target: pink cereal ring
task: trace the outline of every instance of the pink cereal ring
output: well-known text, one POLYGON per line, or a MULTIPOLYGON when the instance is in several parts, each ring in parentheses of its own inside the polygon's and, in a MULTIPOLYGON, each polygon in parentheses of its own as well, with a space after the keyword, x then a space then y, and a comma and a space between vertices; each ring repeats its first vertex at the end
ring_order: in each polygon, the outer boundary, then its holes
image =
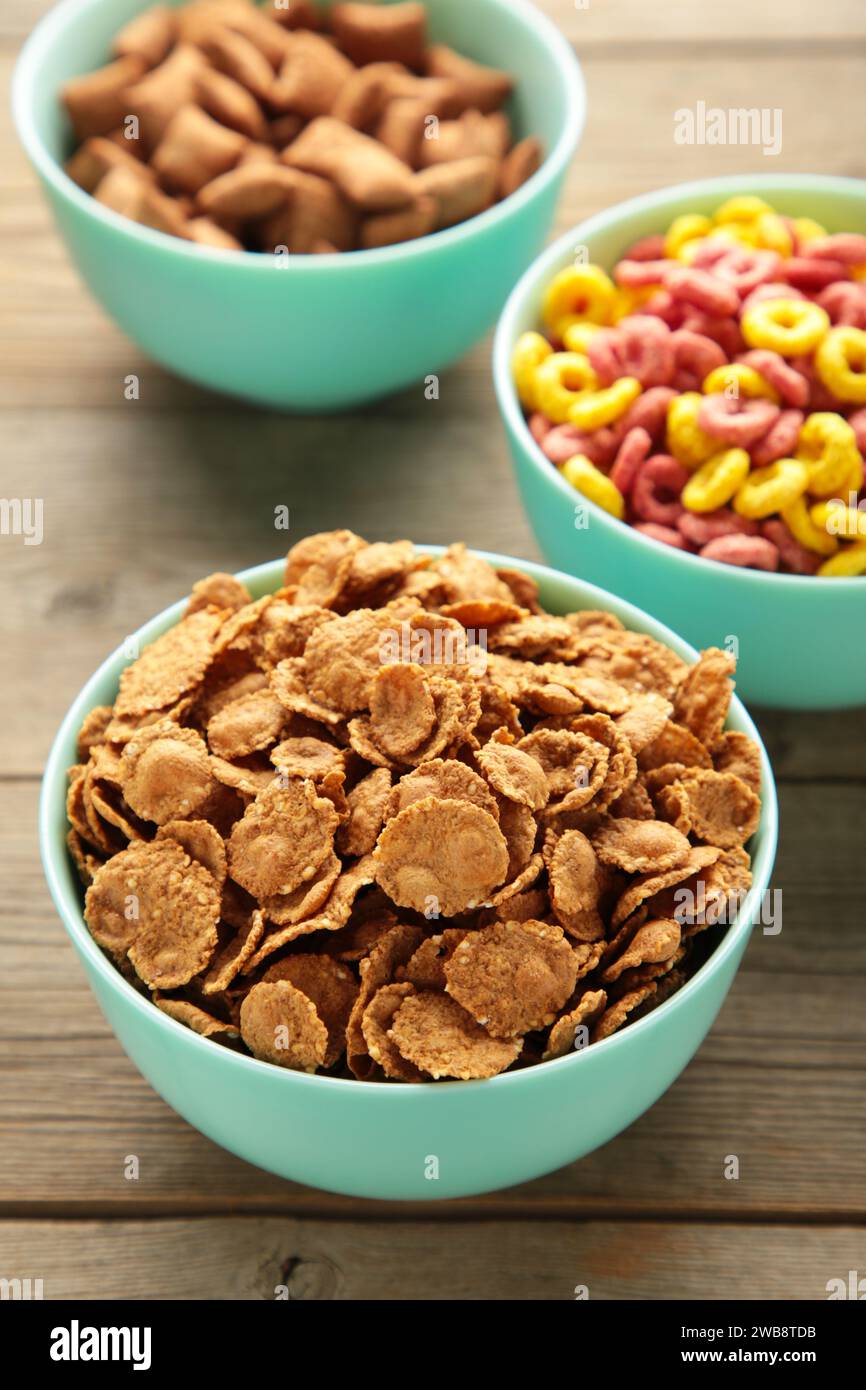
POLYGON ((656 523, 650 522, 637 522, 633 528, 642 534, 656 541, 678 549, 685 550, 689 549, 686 542, 676 529, 656 523))
POLYGON ((698 246, 695 254, 690 263, 698 269, 710 269, 731 252, 731 242, 722 237, 711 236, 704 239, 698 246))
POLYGON ((848 422, 854 431, 858 450, 866 457, 866 406, 852 413, 848 418, 848 422))
POLYGON ((763 536, 777 547, 782 565, 786 569, 797 574, 814 574, 820 565, 822 557, 799 543, 782 520, 778 518, 772 518, 764 521, 761 528, 763 536))
POLYGON ((728 253, 717 261, 714 267, 715 274, 732 284, 741 297, 745 297, 762 284, 769 283, 778 278, 782 268, 782 259, 777 252, 765 249, 751 250, 744 248, 731 248, 728 253))
POLYGON ((753 467, 763 467, 781 458, 791 457, 798 443, 800 430, 804 421, 804 412, 796 409, 788 409, 781 412, 775 423, 767 432, 751 449, 753 467))
POLYGON ((633 403, 617 425, 623 428, 623 435, 633 428, 641 428, 647 431, 653 441, 659 442, 666 428, 668 406, 678 392, 668 386, 656 386, 644 391, 633 403))
POLYGON ((711 316, 696 310, 692 310, 684 315, 679 327, 687 331, 696 333, 717 343, 722 349, 728 359, 732 359, 745 346, 737 320, 732 317, 721 318, 711 316))
POLYGON ((866 282, 838 281, 826 287, 816 296, 816 302, 825 309, 834 325, 852 326, 861 329, 866 329, 866 282))
POLYGON ((658 317, 635 314, 627 317, 620 324, 624 375, 636 377, 644 388, 669 385, 674 371, 674 355, 669 327, 658 317))
POLYGON ((602 328, 589 339, 586 351, 591 365, 602 386, 607 386, 626 374, 623 358, 624 340, 619 328, 602 328))
POLYGON ((628 431, 619 447, 609 475, 610 479, 625 497, 629 494, 640 466, 647 457, 652 446, 650 434, 643 428, 637 427, 628 431))
POLYGON ((713 393, 704 398, 698 411, 698 423, 703 430, 726 445, 748 449, 768 432, 775 423, 780 413, 778 406, 763 398, 729 398, 719 393, 713 393))
POLYGON ((804 299, 806 296, 798 290, 786 283, 779 281, 760 285, 745 298, 742 305, 742 310, 744 314, 761 302, 769 300, 783 298, 804 299))
POLYGON ((535 411, 529 416, 528 425, 530 432, 537 443, 541 444, 552 428, 552 422, 543 413, 535 411))
POLYGON ((616 283, 623 288, 642 288, 647 286, 661 284, 664 278, 670 262, 666 260, 652 260, 634 261, 623 259, 615 266, 613 274, 616 283))
POLYGON ((622 258, 624 260, 642 262, 660 260, 664 258, 664 250, 665 236, 661 234, 654 234, 640 239, 630 246, 622 258))
POLYGON ((600 429, 590 433, 586 433, 569 424, 556 426, 545 436, 541 447, 546 456, 556 465, 560 465, 577 453, 583 454, 598 466, 607 467, 614 456, 616 449, 616 442, 609 429, 600 429))
POLYGON ((752 536, 759 534, 758 522, 740 516, 729 508, 723 507, 711 512, 701 514, 685 511, 676 524, 678 529, 689 543, 699 548, 720 537, 733 534, 752 536))
POLYGON ((714 339, 687 329, 678 329, 671 336, 676 373, 679 379, 689 378, 689 384, 680 386, 679 390, 699 390, 701 384, 707 375, 716 368, 726 365, 727 358, 722 348, 714 339))
POLYGON ((658 454, 648 458, 641 464, 632 485, 630 499, 633 510, 640 521, 675 527, 684 509, 679 497, 690 476, 688 470, 670 455, 658 454))
POLYGON ((671 328, 681 327, 689 308, 684 303, 676 302, 666 290, 662 289, 653 294, 641 307, 641 315, 658 317, 671 328))
POLYGON ((664 278, 664 286, 675 299, 683 301, 712 316, 721 317, 734 314, 739 309, 740 301, 739 295, 733 286, 722 281, 708 271, 674 264, 667 272, 664 278))
POLYGON ((838 280, 848 278, 848 267, 840 261, 812 259, 809 255, 790 257, 784 264, 784 275, 789 285, 807 292, 815 292, 838 280))
POLYGON ((808 402, 809 392, 809 380, 789 364, 780 354, 768 349, 753 349, 740 355, 738 360, 754 369, 777 391, 784 404, 798 408, 804 408, 808 402))
POLYGON ((769 571, 778 571, 780 557, 778 547, 765 537, 730 534, 719 537, 704 546, 699 552, 702 558, 715 560, 719 562, 740 567, 749 567, 769 571))
POLYGON ((807 252, 809 258, 836 261, 848 266, 866 263, 866 235, 855 233, 839 233, 818 238, 808 243, 807 252))

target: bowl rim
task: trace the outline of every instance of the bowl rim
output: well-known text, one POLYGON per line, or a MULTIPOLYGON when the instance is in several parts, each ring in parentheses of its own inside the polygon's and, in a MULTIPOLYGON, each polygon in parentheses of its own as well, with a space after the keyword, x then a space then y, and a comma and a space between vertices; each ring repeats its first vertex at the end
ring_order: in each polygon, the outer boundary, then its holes
MULTIPOLYGON (((239 267, 242 273, 294 273, 333 274, 337 266, 343 273, 359 265, 373 266, 416 258, 435 248, 445 250, 519 211, 564 174, 584 133, 587 108, 586 85, 577 54, 551 19, 527 0, 486 0, 495 8, 506 10, 539 36, 546 46, 561 84, 566 110, 560 133, 537 171, 514 193, 492 207, 460 224, 413 240, 386 247, 281 259, 264 252, 239 254, 236 250, 205 246, 139 224, 106 207, 75 183, 41 140, 33 115, 33 95, 36 89, 35 74, 44 55, 51 50, 69 26, 88 13, 106 4, 109 0, 60 0, 36 25, 20 50, 13 72, 11 90, 13 122, 20 141, 34 169, 56 193, 84 213, 147 246, 188 259, 205 259, 239 267)), ((147 0, 141 0, 140 9, 145 10, 147 0)))
MULTIPOLYGON (((516 324, 539 285, 559 268, 578 241, 615 228, 621 219, 635 213, 658 214, 685 195, 726 197, 738 192, 759 194, 773 191, 854 194, 866 202, 866 181, 844 176, 786 173, 760 175, 728 175, 670 185, 624 200, 582 220, 545 249, 527 268, 508 297, 495 331, 492 353, 494 386, 501 415, 533 468, 572 509, 576 493, 534 440, 516 393, 510 370, 511 353, 517 334, 516 324)), ((595 524, 609 531, 612 537, 630 542, 644 552, 647 563, 662 556, 682 569, 682 581, 687 583, 695 564, 742 589, 768 582, 794 590, 804 587, 813 592, 817 576, 790 574, 729 565, 663 544, 613 517, 588 498, 582 498, 595 524)), ((834 577, 826 587, 830 593, 866 591, 863 577, 834 577)))
MULTIPOLYGON (((112 993, 140 1012, 167 1039, 174 1036, 178 1044, 207 1049, 216 1066, 255 1068, 261 1074, 281 1076, 280 1085, 348 1087, 352 1094, 370 1090, 352 1079, 289 1070, 218 1045, 165 1014, 137 991, 111 963, 88 932, 71 875, 65 833, 56 831, 59 810, 64 828, 69 757, 84 715, 99 702, 98 689, 108 676, 114 685, 128 660, 121 644, 102 662, 69 706, 49 752, 42 781, 38 817, 40 849, 45 877, 55 906, 72 944, 112 993)), ((674 1015, 747 940, 763 894, 770 884, 778 840, 778 805, 771 764, 761 736, 740 699, 733 694, 728 721, 755 740, 761 753, 762 803, 757 849, 752 861, 753 881, 739 912, 712 953, 682 987, 644 1018, 586 1049, 534 1066, 484 1079, 439 1081, 436 1086, 422 1088, 422 1093, 509 1086, 515 1090, 530 1083, 538 1070, 549 1076, 581 1064, 600 1047, 610 1051, 627 1046, 674 1015)), ((628 625, 668 643, 679 655, 692 662, 698 652, 666 626, 636 606, 588 582, 543 565, 473 548, 471 552, 499 567, 519 567, 542 584, 567 585, 577 606, 610 609, 628 625)), ((236 576, 256 593, 272 592, 281 584, 284 557, 243 570, 236 576)), ((184 597, 148 621, 134 635, 139 649, 179 620, 188 600, 184 597)), ((391 1093, 405 1098, 392 1104, 412 1104, 417 1087, 379 1084, 373 1088, 376 1095, 391 1093)), ((442 554, 444 545, 418 545, 422 554, 442 554)))

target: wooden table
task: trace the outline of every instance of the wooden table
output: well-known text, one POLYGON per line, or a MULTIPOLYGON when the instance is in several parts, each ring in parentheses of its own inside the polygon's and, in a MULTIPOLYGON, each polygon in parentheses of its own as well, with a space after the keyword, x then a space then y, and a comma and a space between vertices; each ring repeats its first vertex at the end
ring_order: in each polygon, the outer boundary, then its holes
MULTIPOLYGON (((780 780, 782 842, 774 884, 783 891, 784 925, 780 936, 755 935, 728 1001, 700 1053, 664 1098, 626 1133, 586 1160, 519 1189, 437 1207, 386 1206, 330 1196, 267 1176, 221 1151, 173 1114, 134 1070, 101 1017, 43 886, 35 825, 39 773, 59 718, 87 675, 118 642, 212 568, 238 569, 279 553, 285 539, 272 528, 274 505, 290 505, 295 535, 346 524, 372 539, 408 535, 421 542, 455 539, 533 559, 538 556, 515 491, 494 404, 486 343, 443 377, 440 400, 426 402, 421 385, 350 417, 294 419, 243 407, 173 379, 141 355, 89 299, 67 259, 11 130, 5 101, 0 109, 2 308, 3 495, 44 497, 46 538, 39 548, 1 537, 0 827, 4 890, 0 907, 0 1276, 44 1277, 46 1297, 268 1298, 287 1279, 294 1298, 567 1299, 584 1283, 593 1298, 824 1298, 827 1279, 866 1269, 864 923, 864 715, 757 714, 780 780), (124 376, 141 376, 141 401, 124 401, 124 376), (140 1180, 124 1180, 124 1159, 139 1156, 140 1180), (723 1176, 730 1154, 739 1156, 739 1180, 723 1176)), ((780 168, 866 175, 862 143, 866 14, 861 0, 642 1, 543 0, 585 63, 590 120, 558 217, 561 228, 627 195, 703 174, 780 168), (673 110, 696 104, 782 108, 783 152, 774 162, 753 148, 677 146, 672 140, 673 110)), ((0 59, 5 73, 46 0, 21 0, 0 18, 0 59)))

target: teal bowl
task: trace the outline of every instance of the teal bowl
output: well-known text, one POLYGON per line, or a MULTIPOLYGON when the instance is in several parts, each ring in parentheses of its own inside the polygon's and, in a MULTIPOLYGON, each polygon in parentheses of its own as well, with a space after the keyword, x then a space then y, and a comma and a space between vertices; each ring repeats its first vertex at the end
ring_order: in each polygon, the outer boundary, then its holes
POLYGON ((578 61, 556 27, 527 0, 428 0, 431 36, 478 60, 513 72, 517 85, 509 108, 516 134, 538 134, 548 154, 541 168, 517 193, 472 220, 432 236, 381 250, 289 258, 205 248, 140 226, 108 210, 76 186, 61 167, 72 138, 58 99, 64 81, 105 63, 113 34, 151 0, 64 0, 41 21, 23 49, 13 79, 13 110, 19 137, 41 181, 67 248, 90 290, 120 327, 153 359, 199 384, 265 405, 294 410, 329 411, 356 406, 443 370, 473 346, 494 323, 513 284, 547 239, 566 169, 582 134, 586 93, 578 61))
MULTIPOLYGON (((82 890, 66 849, 66 768, 76 760, 76 734, 87 710, 114 699, 126 658, 120 648, 103 663, 75 700, 60 728, 45 769, 40 808, 40 842, 51 895, 107 1020, 130 1058, 158 1093, 193 1126, 230 1151, 285 1178, 334 1192, 379 1199, 445 1199, 486 1192, 532 1179, 587 1154, 624 1129, 660 1097, 690 1060, 714 1021, 734 977, 770 879, 777 843, 777 804, 771 768, 762 746, 763 806, 760 824, 751 843, 754 883, 736 920, 728 927, 712 954, 683 988, 645 1018, 580 1053, 489 1080, 412 1085, 365 1083, 279 1069, 201 1038, 157 1009, 128 984, 93 941, 82 918, 82 890)), ((554 612, 606 606, 628 626, 667 643, 686 660, 695 660, 695 651, 651 617, 594 587, 546 568, 496 555, 486 555, 495 565, 518 566, 539 581, 541 601, 554 612)), ((240 575, 256 597, 280 585, 284 562, 273 561, 240 575)), ((181 617, 183 601, 152 620, 136 635, 141 646, 153 640, 181 617)), ((761 739, 739 699, 733 698, 728 727, 761 739)))
POLYGON ((830 229, 866 232, 866 181, 799 174, 716 178, 680 185, 626 201, 579 224, 542 254, 517 284, 500 319, 494 346, 495 387, 522 498, 545 559, 560 569, 587 579, 645 607, 697 647, 738 645, 737 691, 750 703, 802 710, 851 707, 866 703, 866 578, 820 579, 739 569, 678 551, 652 540, 587 502, 588 526, 574 529, 576 493, 541 451, 530 434, 511 378, 510 357, 518 335, 540 325, 543 289, 557 271, 572 261, 576 247, 587 247, 589 260, 609 268, 638 237, 664 230, 675 216, 691 211, 708 213, 735 192, 761 195, 784 213, 814 217, 830 229))

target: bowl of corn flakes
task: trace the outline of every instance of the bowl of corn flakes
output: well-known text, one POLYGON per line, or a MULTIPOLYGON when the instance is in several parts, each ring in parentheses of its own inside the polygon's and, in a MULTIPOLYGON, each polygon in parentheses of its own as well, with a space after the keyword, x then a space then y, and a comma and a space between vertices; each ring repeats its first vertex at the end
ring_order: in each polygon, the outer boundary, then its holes
POLYGON ((511 286, 547 238, 564 175, 582 133, 586 106, 582 73, 571 48, 551 21, 526 0, 405 0, 401 3, 314 3, 310 0, 181 0, 167 6, 136 0, 63 0, 42 19, 20 54, 12 102, 19 136, 43 187, 69 254, 95 297, 130 338, 159 363, 204 386, 281 409, 327 411, 347 408, 435 375, 467 351, 493 325, 511 286))
POLYGON ((87 683, 64 719, 46 766, 39 818, 43 859, 52 897, 106 1018, 132 1061, 170 1106, 219 1144, 273 1173, 323 1189, 373 1198, 427 1200, 485 1192, 533 1178, 587 1154, 633 1122, 675 1080, 713 1024, 762 909, 776 851, 777 811, 772 772, 756 729, 733 690, 734 660, 719 648, 698 653, 653 618, 583 581, 508 557, 400 542, 371 544, 344 530, 301 539, 287 557, 238 575, 212 574, 113 653, 87 683))
POLYGON ((838 708, 866 703, 866 649, 854 637, 866 618, 866 182, 821 176, 779 175, 713 179, 664 189, 618 205, 582 223, 545 252, 517 284, 500 321, 493 355, 496 390, 521 493, 542 551, 549 562, 641 604, 697 646, 718 645, 737 654, 739 691, 751 702, 787 708, 838 708))

